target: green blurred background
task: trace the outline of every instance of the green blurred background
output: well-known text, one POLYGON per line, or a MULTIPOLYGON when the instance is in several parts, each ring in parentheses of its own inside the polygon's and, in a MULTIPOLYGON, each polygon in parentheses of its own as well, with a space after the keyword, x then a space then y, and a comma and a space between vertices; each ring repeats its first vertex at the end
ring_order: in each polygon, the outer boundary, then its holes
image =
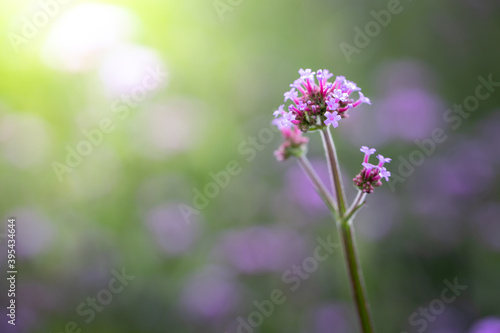
MULTIPOLYGON (((301 68, 325 68, 356 82, 373 103, 355 109, 333 134, 351 199, 355 192, 349 181, 360 170, 360 145, 367 145, 394 159, 388 168, 395 176, 421 141, 430 138, 434 128, 443 128, 448 138, 393 187, 386 184, 369 197, 356 222, 357 238, 377 332, 500 332, 500 213, 498 168, 500 163, 499 107, 500 93, 495 90, 459 122, 443 119, 448 110, 475 94, 479 76, 500 81, 499 58, 500 6, 496 0, 401 1, 398 12, 363 41, 356 35, 375 19, 371 11, 387 10, 393 1, 155 1, 3 1, 0 5, 0 133, 1 270, 7 271, 6 218, 17 218, 17 326, 10 326, 3 311, 0 332, 182 332, 355 332, 357 328, 341 252, 337 250, 292 292, 281 275, 313 253, 317 237, 337 236, 333 222, 294 161, 278 163, 272 154, 280 143, 280 134, 269 131, 272 115, 301 68), (247 318, 274 289, 284 290, 287 298, 257 328, 238 328, 238 318, 247 318), (445 282, 456 279, 468 288, 444 309, 433 309, 428 320, 418 311, 440 298, 445 282), (222 173, 233 160, 240 167, 224 186, 214 186, 213 175, 222 173), (122 269, 132 277, 120 292, 109 294, 109 284, 122 269), (339 45, 357 46, 357 51, 346 57, 339 45), (88 296, 102 303, 89 311, 88 296), (214 198, 195 199, 208 188, 214 198)), ((310 132, 309 157, 322 176, 326 174, 319 134, 310 132)), ((2 309, 8 302, 6 280, 1 281, 2 309)))

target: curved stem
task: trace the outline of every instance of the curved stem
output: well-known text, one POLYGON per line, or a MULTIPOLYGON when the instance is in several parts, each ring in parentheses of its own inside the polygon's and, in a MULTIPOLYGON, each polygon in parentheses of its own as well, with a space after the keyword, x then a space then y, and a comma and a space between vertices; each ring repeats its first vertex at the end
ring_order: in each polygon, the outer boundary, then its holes
POLYGON ((335 148, 332 138, 329 131, 328 127, 326 127, 321 129, 321 134, 324 146, 331 177, 332 185, 334 192, 336 196, 337 200, 338 213, 340 217, 343 217, 346 209, 345 204, 345 197, 340 173, 338 160, 336 155, 335 148))
POLYGON ((313 184, 316 190, 321 197, 324 202, 335 217, 337 216, 335 208, 335 204, 330 194, 316 173, 305 155, 303 155, 297 158, 300 165, 306 174, 313 184))
POLYGON ((358 190, 358 193, 355 199, 352 204, 348 209, 345 215, 345 219, 348 220, 352 219, 357 210, 364 204, 364 201, 366 197, 366 193, 363 192, 358 190))

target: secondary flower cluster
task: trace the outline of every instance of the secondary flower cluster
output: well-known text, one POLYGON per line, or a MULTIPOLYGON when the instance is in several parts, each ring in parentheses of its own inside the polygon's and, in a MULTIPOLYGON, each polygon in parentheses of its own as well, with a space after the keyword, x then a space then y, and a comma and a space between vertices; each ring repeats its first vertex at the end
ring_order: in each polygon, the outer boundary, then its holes
POLYGON ((380 160, 378 165, 374 165, 368 162, 369 160, 369 156, 375 153, 376 149, 363 146, 359 150, 365 154, 364 159, 362 164, 363 168, 361 171, 353 180, 356 186, 365 193, 372 193, 374 188, 382 185, 381 178, 385 178, 386 181, 388 181, 391 174, 384 166, 383 168, 384 163, 388 163, 392 160, 390 158, 386 158, 380 154, 376 157, 380 160))
POLYGON ((306 143, 310 140, 306 137, 302 136, 302 132, 296 127, 295 126, 291 127, 285 127, 281 129, 284 141, 274 153, 278 161, 283 161, 287 159, 291 156, 300 156, 305 153, 306 147, 306 143))
POLYGON ((331 124, 334 128, 338 127, 338 123, 341 119, 347 117, 347 111, 363 103, 371 104, 370 100, 363 95, 355 83, 347 80, 342 76, 337 76, 333 82, 327 81, 334 76, 329 71, 320 69, 316 72, 312 72, 311 69, 299 69, 300 76, 294 83, 290 84, 291 90, 284 94, 284 101, 290 100, 292 102, 288 107, 288 111, 285 110, 285 104, 281 105, 273 114, 275 118, 273 122, 279 129, 288 128, 294 125, 298 127, 302 132, 322 128, 331 124), (350 97, 351 93, 356 91, 359 93, 359 97, 356 101, 350 97))

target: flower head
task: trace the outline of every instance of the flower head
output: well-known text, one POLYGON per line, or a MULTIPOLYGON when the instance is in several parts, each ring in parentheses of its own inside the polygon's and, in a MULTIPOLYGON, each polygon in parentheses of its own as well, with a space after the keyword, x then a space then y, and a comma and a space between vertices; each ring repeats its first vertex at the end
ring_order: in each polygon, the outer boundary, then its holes
POLYGON ((500 318, 498 317, 487 317, 480 320, 474 324, 470 331, 470 333, 491 333, 500 332, 500 318))
MULTIPOLYGON (((291 84, 290 83, 291 90, 284 93, 284 102, 290 101, 288 107, 289 112, 295 116, 294 120, 286 119, 283 122, 277 121, 273 122, 278 128, 282 128, 284 122, 288 127, 290 123, 295 125, 303 132, 324 128, 331 124, 337 128, 339 117, 344 118, 348 117, 347 112, 362 103, 370 104, 370 100, 363 95, 360 91, 361 90, 354 82, 346 80, 344 76, 336 76, 332 83, 327 81, 335 76, 326 69, 320 69, 315 72, 310 69, 304 69, 300 68, 299 73, 300 77, 291 84), (360 97, 356 100, 351 97, 351 94, 357 91, 360 97)), ((286 106, 274 111, 273 115, 278 118, 287 117, 286 113, 282 111, 286 106)))
POLYGON ((357 176, 353 178, 354 184, 362 191, 366 193, 373 193, 374 187, 378 187, 382 185, 381 178, 384 178, 387 182, 392 174, 382 165, 391 161, 391 158, 386 158, 380 154, 376 157, 380 160, 378 165, 374 165, 368 162, 369 156, 375 153, 376 149, 372 148, 368 148, 367 146, 362 146, 360 150, 362 152, 365 154, 362 164, 363 168, 357 176))

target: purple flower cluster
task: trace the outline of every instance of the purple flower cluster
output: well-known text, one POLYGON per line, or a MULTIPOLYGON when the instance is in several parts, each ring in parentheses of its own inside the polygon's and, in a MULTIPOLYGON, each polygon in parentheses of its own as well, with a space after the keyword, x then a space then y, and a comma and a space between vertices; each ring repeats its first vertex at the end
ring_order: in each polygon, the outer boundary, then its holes
POLYGON ((369 156, 375 153, 376 149, 363 146, 359 150, 365 154, 362 164, 363 168, 357 176, 353 178, 353 180, 356 186, 365 193, 372 193, 374 188, 382 185, 381 178, 385 178, 386 181, 388 181, 391 174, 383 165, 390 162, 392 160, 390 158, 386 158, 380 154, 376 157, 380 160, 378 165, 374 165, 368 162, 369 160, 369 156))
POLYGON ((297 126, 302 132, 322 128, 331 124, 334 128, 338 127, 339 120, 348 116, 347 111, 363 103, 371 104, 370 100, 363 95, 355 83, 347 80, 342 76, 337 76, 333 82, 327 82, 333 75, 327 70, 320 69, 316 72, 312 72, 311 69, 299 69, 300 77, 290 85, 291 90, 284 94, 284 101, 290 100, 293 103, 288 106, 288 111, 284 110, 285 104, 281 105, 273 114, 275 118, 273 122, 279 129, 290 127, 293 125, 297 126), (356 101, 350 97, 351 92, 358 91, 359 97, 356 101))

